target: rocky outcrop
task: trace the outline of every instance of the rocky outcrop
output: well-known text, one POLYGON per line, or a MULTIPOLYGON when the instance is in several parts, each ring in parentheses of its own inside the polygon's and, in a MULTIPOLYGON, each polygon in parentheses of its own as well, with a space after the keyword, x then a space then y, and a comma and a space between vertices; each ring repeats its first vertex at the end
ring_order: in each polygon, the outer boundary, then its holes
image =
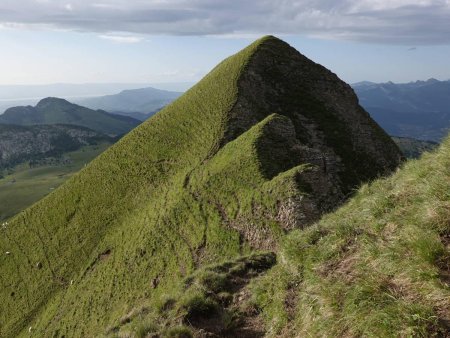
POLYGON ((397 146, 358 103, 358 99, 351 87, 326 68, 308 59, 286 43, 274 37, 266 37, 256 50, 239 80, 239 93, 237 101, 229 116, 228 127, 222 143, 226 143, 269 115, 275 113, 289 117, 294 127, 298 150, 298 162, 311 163, 322 168, 323 174, 329 177, 345 196, 360 183, 390 172, 396 168, 402 160, 402 155, 397 146))
MULTIPOLYGON (((237 101, 228 116, 227 128, 221 144, 230 142, 273 113, 284 116, 284 120, 269 124, 258 142, 259 155, 263 171, 269 179, 298 165, 308 165, 310 169, 297 172, 294 178, 298 185, 296 193, 284 200, 279 201, 278 213, 275 218, 285 230, 304 227, 318 220, 321 215, 334 209, 347 199, 360 184, 391 172, 398 167, 404 157, 398 147, 359 104, 357 97, 351 87, 326 68, 308 59, 286 43, 274 37, 266 37, 253 54, 238 82, 239 91, 237 101)), ((273 218, 274 214, 264 216, 273 218)))

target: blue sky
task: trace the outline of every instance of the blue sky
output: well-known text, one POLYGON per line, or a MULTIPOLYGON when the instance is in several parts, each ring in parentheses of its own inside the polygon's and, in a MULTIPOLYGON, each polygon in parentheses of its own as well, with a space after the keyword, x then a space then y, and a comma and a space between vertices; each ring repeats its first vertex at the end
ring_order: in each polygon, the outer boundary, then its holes
POLYGON ((114 82, 141 83, 197 81, 221 60, 243 48, 258 37, 268 33, 279 36, 308 57, 332 70, 344 80, 351 83, 366 80, 378 82, 405 82, 432 77, 443 80, 450 79, 450 0, 408 0, 386 1, 381 0, 309 1, 282 0, 278 1, 255 1, 193 0, 189 2, 181 0, 106 0, 98 3, 82 0, 73 3, 60 0, 3 0, 0 4, 0 84, 24 84, 114 82))

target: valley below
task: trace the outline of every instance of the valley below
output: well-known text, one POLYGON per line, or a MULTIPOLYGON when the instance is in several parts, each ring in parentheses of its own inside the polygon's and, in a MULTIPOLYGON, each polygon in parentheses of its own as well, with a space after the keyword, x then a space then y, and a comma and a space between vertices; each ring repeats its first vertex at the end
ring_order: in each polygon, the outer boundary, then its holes
POLYGON ((57 158, 43 158, 39 163, 32 165, 28 162, 22 163, 13 167, 3 171, 3 175, 0 179, 0 221, 3 221, 17 214, 41 199, 53 191, 84 167, 92 160, 109 147, 112 143, 101 143, 101 144, 85 146, 76 151, 65 153, 57 158))

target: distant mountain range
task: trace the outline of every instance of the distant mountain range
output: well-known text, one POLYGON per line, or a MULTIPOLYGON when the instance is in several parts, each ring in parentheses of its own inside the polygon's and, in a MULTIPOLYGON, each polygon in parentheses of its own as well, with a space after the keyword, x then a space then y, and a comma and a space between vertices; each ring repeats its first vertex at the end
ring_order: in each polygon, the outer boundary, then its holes
POLYGON ((431 141, 419 140, 413 138, 401 137, 391 137, 397 145, 405 156, 407 158, 419 158, 424 152, 428 152, 433 150, 437 148, 439 144, 436 142, 431 141))
MULTIPOLYGON (((441 81, 434 79, 398 84, 392 82, 382 83, 377 83, 366 81, 357 83, 352 86, 359 98, 361 104, 371 115, 390 135, 439 142, 447 133, 450 127, 450 81, 441 81)), ((186 89, 192 84, 184 83, 173 84, 155 84, 159 89, 150 87, 142 88, 143 84, 86 84, 82 85, 62 84, 35 86, 0 86, 0 113, 11 106, 36 104, 38 97, 51 96, 63 97, 73 102, 94 110, 101 109, 111 113, 128 116, 138 120, 143 121, 179 96, 186 89)), ((0 114, 0 123, 5 123, 1 118, 0 114)))
POLYGON ((402 84, 396 84, 391 82, 383 83, 362 82, 354 84, 352 86, 359 98, 361 104, 382 127, 391 135, 416 138, 417 139, 439 141, 448 133, 450 126, 450 81, 441 81, 434 79, 430 79, 426 81, 419 81, 402 84))
POLYGON ((75 101, 76 102, 92 109, 101 109, 110 112, 134 117, 140 120, 144 120, 180 96, 183 93, 162 90, 150 87, 138 89, 125 90, 117 94, 98 97, 87 98, 75 101))
POLYGON ((116 94, 125 90, 139 89, 147 87, 157 88, 161 90, 183 92, 189 88, 194 84, 189 82, 171 82, 169 83, 97 83, 75 84, 68 84, 62 83, 58 84, 38 85, 0 85, 0 114, 10 107, 26 105, 36 105, 42 99, 48 97, 57 97, 65 99, 75 103, 86 98, 97 97, 116 94))
POLYGON ((29 106, 22 106, 10 108, 2 115, 0 115, 0 123, 26 126, 37 125, 41 125, 68 124, 86 127, 98 132, 110 135, 118 135, 126 133, 141 123, 141 121, 130 117, 108 113, 100 110, 94 110, 71 103, 63 99, 53 98, 47 98, 40 101, 35 107, 29 106))

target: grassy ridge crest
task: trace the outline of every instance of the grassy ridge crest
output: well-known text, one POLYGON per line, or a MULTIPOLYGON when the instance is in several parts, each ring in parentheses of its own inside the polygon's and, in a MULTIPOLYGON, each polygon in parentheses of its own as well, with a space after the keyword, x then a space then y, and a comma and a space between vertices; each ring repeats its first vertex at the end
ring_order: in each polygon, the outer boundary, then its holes
MULTIPOLYGON (((25 334, 30 325, 48 334, 52 327, 58 324, 54 321, 62 310, 73 322, 69 320, 65 328, 74 335, 92 333, 84 329, 98 324, 92 317, 92 310, 108 308, 109 297, 100 299, 93 306, 90 292, 95 292, 95 278, 103 278, 90 270, 115 241, 127 234, 135 240, 123 245, 122 257, 134 253, 142 240, 138 240, 128 231, 135 226, 141 231, 147 228, 145 239, 153 232, 158 232, 157 238, 175 236, 175 242, 179 234, 172 234, 169 226, 175 223, 174 215, 164 215, 163 209, 184 203, 178 194, 182 188, 187 174, 218 150, 218 146, 227 118, 227 113, 235 103, 238 92, 237 81, 247 62, 262 41, 258 41, 240 53, 224 61, 200 82, 180 98, 130 133, 51 194, 10 221, 6 228, 2 229, 0 244, 1 251, 11 253, 0 258, 2 292, 0 298, 4 307, 0 315, 1 336, 25 334), (87 320, 77 311, 69 314, 70 309, 60 309, 62 302, 69 304, 71 297, 83 299, 86 293, 86 303, 82 303, 91 321, 87 320), (77 284, 83 278, 92 282, 77 296, 75 292, 84 286, 77 284), (167 233, 164 229, 155 229, 162 217, 166 218, 167 233), (38 313, 41 320, 34 322, 38 313)), ((131 285, 105 285, 109 292, 117 292, 119 287, 132 290, 131 285)), ((124 262, 119 262, 120 268, 127 269, 124 262)), ((114 251, 112 256, 121 254, 114 251)), ((117 299, 118 304, 124 300, 117 299)))

